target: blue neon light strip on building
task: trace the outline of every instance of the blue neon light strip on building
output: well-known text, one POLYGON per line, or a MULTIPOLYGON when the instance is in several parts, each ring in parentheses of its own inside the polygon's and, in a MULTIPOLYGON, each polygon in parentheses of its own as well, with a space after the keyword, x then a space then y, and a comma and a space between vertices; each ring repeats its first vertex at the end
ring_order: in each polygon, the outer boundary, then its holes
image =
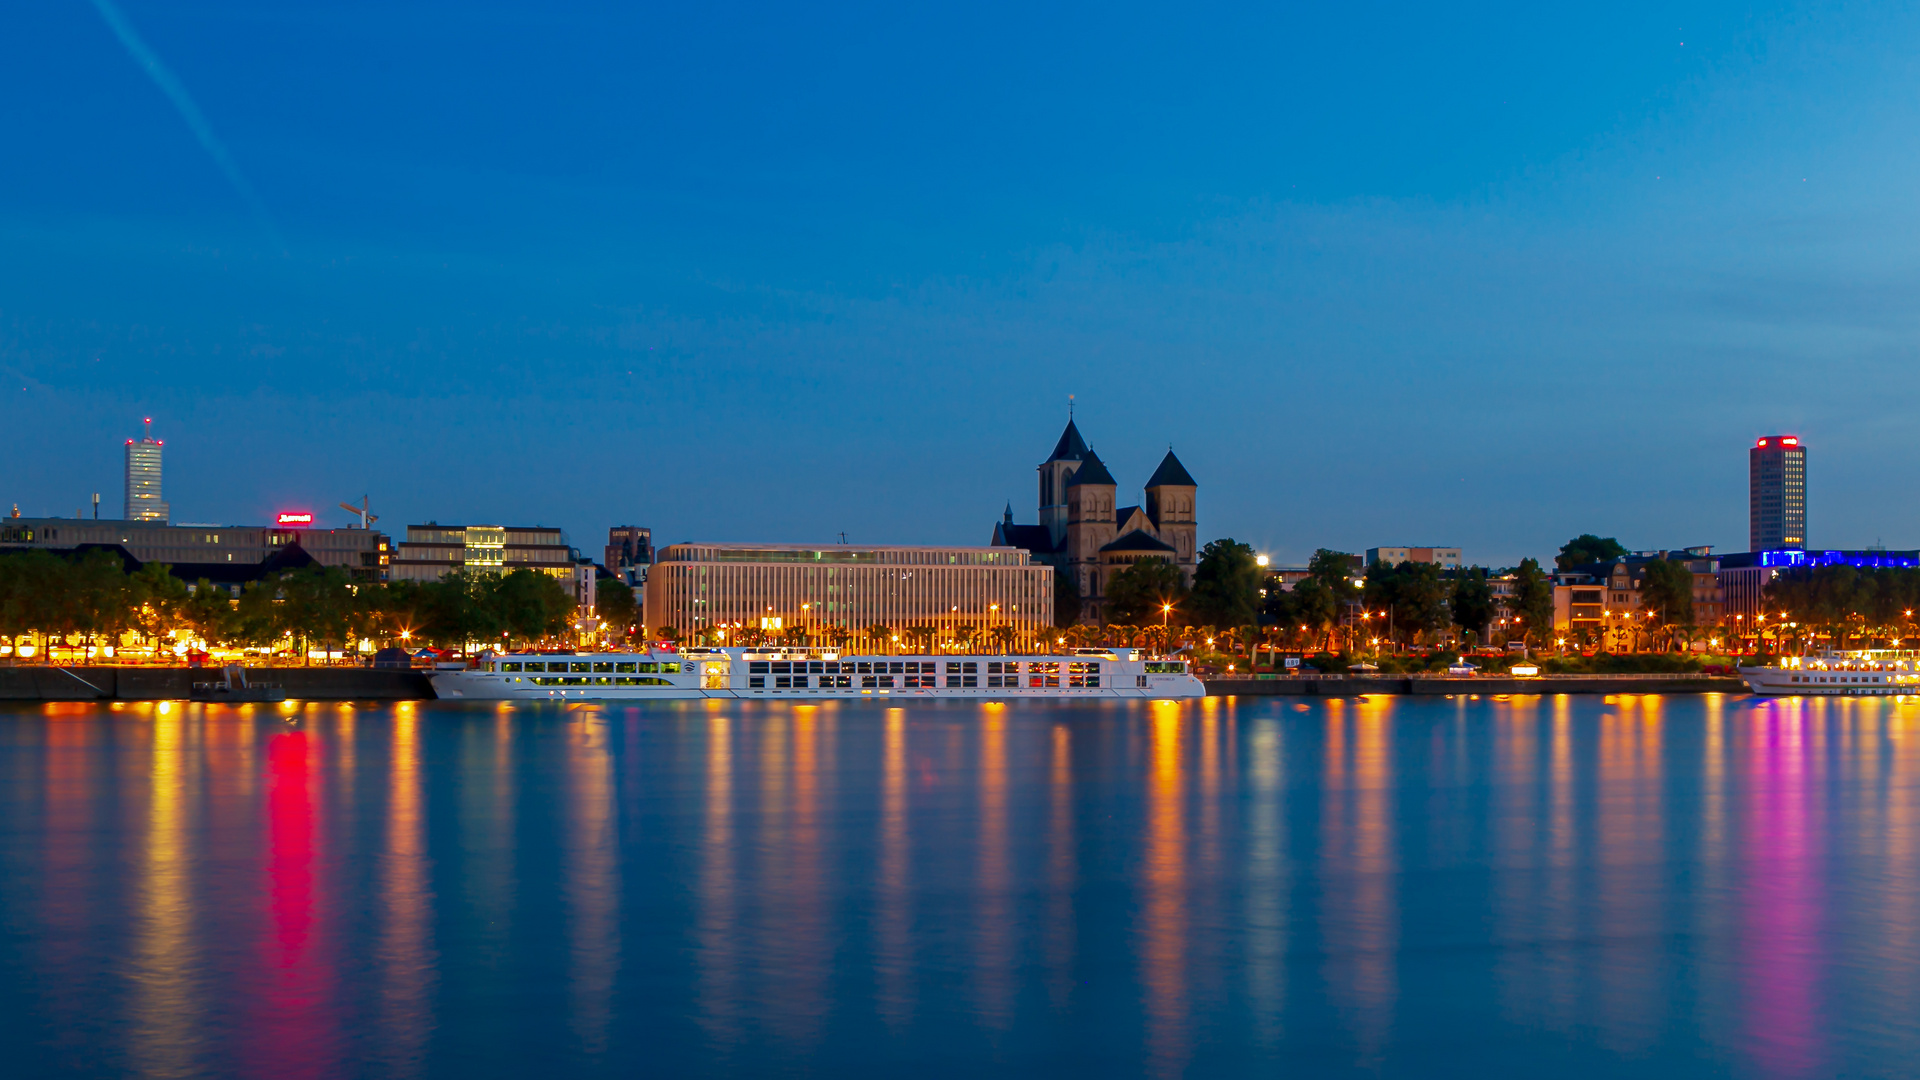
POLYGON ((1854 551, 1838 550, 1808 551, 1783 549, 1755 552, 1755 564, 1764 567, 1808 567, 1849 566, 1857 568, 1910 568, 1920 566, 1920 551, 1854 551))

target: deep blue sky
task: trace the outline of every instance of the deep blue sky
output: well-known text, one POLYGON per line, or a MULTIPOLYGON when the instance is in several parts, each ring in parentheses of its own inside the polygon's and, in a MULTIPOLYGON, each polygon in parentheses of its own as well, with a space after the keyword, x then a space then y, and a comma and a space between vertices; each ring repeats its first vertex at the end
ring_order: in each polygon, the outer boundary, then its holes
POLYGON ((1459 543, 1472 561, 1504 564, 1590 530, 1642 547, 1703 543, 1746 548, 1745 449, 1756 434, 1797 431, 1809 442, 1814 544, 1920 546, 1920 447, 1914 439, 1920 16, 1894 5, 1061 5, 119 4, 129 24, 189 95, 257 202, 256 211, 92 2, 61 0, 10 9, 0 41, 0 345, 9 447, 0 498, 31 514, 71 514, 96 490, 118 512, 122 441, 150 414, 168 445, 167 493, 177 520, 244 522, 369 494, 386 527, 424 520, 559 524, 590 551, 614 522, 654 525, 657 538, 983 543, 1005 500, 1033 521, 1035 472, 1077 394, 1082 429, 1130 493, 1171 443, 1201 483, 1202 536, 1234 535, 1291 562, 1320 546, 1459 543))

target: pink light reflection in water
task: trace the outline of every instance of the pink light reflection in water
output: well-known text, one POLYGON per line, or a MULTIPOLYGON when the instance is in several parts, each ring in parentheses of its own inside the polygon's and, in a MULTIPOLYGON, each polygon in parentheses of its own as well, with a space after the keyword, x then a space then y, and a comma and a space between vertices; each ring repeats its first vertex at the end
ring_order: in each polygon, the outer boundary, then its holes
POLYGON ((315 884, 317 838, 312 745, 305 730, 277 733, 268 743, 268 842, 266 905, 267 931, 260 956, 265 984, 256 1002, 252 1072, 283 1078, 332 1075, 331 1034, 327 1029, 333 977, 322 956, 315 884))
POLYGON ((1746 815, 1748 856, 1744 911, 1748 1048, 1755 1062, 1767 1076, 1812 1075, 1822 1055, 1815 1024, 1817 962, 1815 938, 1820 915, 1809 819, 1809 728, 1821 721, 1807 717, 1804 703, 1795 701, 1756 714, 1755 747, 1749 755, 1750 782, 1746 815))

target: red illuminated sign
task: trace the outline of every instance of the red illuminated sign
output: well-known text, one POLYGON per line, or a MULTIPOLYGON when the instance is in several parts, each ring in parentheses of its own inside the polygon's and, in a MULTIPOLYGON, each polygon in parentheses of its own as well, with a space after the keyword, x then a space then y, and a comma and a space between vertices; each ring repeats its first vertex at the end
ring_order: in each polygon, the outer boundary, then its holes
POLYGON ((1798 441, 1796 437, 1783 437, 1781 441, 1785 445, 1791 446, 1796 445, 1798 441))
POLYGON ((313 515, 309 512, 282 512, 277 515, 277 524, 283 526, 310 526, 313 521, 313 515))

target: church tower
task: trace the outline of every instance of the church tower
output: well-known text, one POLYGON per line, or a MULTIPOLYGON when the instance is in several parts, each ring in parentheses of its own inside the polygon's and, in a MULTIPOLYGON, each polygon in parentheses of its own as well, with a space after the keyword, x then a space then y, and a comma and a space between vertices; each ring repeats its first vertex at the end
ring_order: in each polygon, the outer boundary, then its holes
POLYGON ((1104 584, 1101 580, 1101 549, 1116 538, 1115 501, 1118 484, 1102 461, 1089 448, 1083 462, 1068 482, 1067 493, 1068 522, 1065 555, 1088 614, 1097 621, 1104 584))
POLYGON ((1047 528, 1055 549, 1059 548, 1067 533, 1068 522, 1067 487, 1070 479, 1090 452, 1071 417, 1050 457, 1039 466, 1039 524, 1047 528))
POLYGON ((1197 484, 1170 449, 1146 485, 1146 514, 1153 523, 1159 539, 1173 547, 1186 584, 1191 586, 1197 563, 1197 527, 1196 508, 1197 484))

